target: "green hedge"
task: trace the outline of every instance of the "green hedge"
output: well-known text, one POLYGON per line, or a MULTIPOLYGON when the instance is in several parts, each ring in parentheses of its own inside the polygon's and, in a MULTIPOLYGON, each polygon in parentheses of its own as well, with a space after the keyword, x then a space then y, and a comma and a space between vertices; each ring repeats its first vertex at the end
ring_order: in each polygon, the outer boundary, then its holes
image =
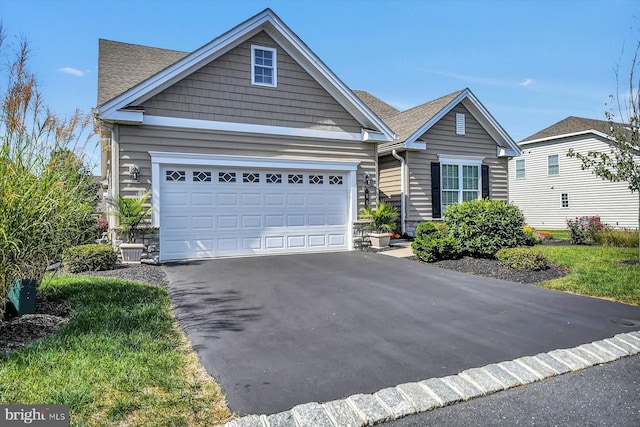
POLYGON ((505 248, 500 250, 496 253, 496 257, 503 267, 521 270, 542 270, 548 268, 549 262, 548 258, 543 253, 538 250, 529 248, 505 248))
POLYGON ((63 252, 63 264, 70 273, 79 273, 87 271, 94 271, 109 270, 115 267, 117 260, 117 254, 111 245, 90 244, 71 247, 67 249, 63 252))
POLYGON ((472 257, 487 258, 493 258, 498 250, 505 248, 517 247, 526 244, 529 240, 523 230, 525 223, 524 215, 519 208, 504 201, 482 199, 451 205, 445 210, 445 221, 450 235, 459 241, 472 257))
POLYGON ((453 236, 449 235, 445 224, 441 223, 425 222, 418 225, 416 229, 416 235, 412 245, 413 253, 420 259, 426 262, 433 262, 445 259, 456 259, 462 257, 462 247, 459 241, 454 238, 453 236))

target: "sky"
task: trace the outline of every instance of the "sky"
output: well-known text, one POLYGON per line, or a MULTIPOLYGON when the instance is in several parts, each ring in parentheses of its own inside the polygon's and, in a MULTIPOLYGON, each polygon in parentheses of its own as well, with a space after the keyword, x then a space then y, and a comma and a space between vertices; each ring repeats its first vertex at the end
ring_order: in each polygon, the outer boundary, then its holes
MULTIPOLYGON (((59 115, 70 116, 76 108, 88 113, 97 105, 98 40, 102 38, 135 44, 191 52, 268 7, 272 9, 347 86, 355 90, 365 90, 402 111, 466 87, 470 89, 515 141, 519 141, 569 116, 604 119, 610 95, 618 95, 617 69, 621 91, 628 86, 631 57, 640 39, 640 1, 634 0, 476 0, 437 1, 433 0, 292 0, 286 1, 228 0, 0 0, 0 21, 11 43, 26 38, 32 51, 30 66, 39 80, 46 103, 59 115)), ((99 150, 92 142, 88 149, 91 163, 98 164, 99 150)))

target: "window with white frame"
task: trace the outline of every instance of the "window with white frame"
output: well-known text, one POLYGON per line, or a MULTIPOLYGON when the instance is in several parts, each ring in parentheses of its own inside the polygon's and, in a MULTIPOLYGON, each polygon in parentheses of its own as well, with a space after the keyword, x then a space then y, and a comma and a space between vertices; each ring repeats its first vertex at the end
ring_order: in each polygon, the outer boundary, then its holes
POLYGON ((523 159, 519 159, 517 160, 516 161, 516 178, 518 179, 525 178, 525 160, 523 159))
POLYGON ((276 49, 258 46, 252 46, 252 84, 264 86, 275 87, 277 86, 277 54, 276 49))
POLYGON ((568 208, 569 206, 569 202, 568 193, 562 193, 561 196, 561 207, 564 208, 568 208))
POLYGON ((481 198, 481 163, 469 163, 461 162, 449 163, 445 161, 441 163, 441 200, 443 213, 446 206, 457 203, 461 203, 465 201, 469 201, 481 198))
POLYGON ((548 158, 548 175, 559 175, 559 157, 556 153, 556 155, 549 155, 548 158))

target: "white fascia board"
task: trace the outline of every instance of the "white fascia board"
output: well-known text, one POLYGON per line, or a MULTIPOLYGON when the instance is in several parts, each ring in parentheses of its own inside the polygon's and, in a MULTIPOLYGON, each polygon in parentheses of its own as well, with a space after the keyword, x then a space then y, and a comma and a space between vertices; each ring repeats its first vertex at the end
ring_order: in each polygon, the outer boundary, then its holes
POLYGON ((280 158, 258 157, 223 155, 213 155, 197 153, 169 152, 149 151, 149 155, 151 156, 152 166, 164 164, 173 165, 199 165, 233 167, 247 167, 280 169, 313 170, 356 171, 360 162, 356 161, 342 160, 328 160, 304 158, 280 158))
POLYGON ((100 119, 109 122, 114 122, 126 124, 142 124, 143 122, 144 112, 137 110, 112 110, 109 114, 99 115, 100 119))
POLYGON ((525 141, 519 143, 520 147, 527 145, 555 140, 558 140, 566 138, 585 135, 589 134, 593 134, 609 140, 612 138, 610 136, 602 132, 591 129, 587 130, 558 135, 541 138, 533 140, 525 141))
POLYGON ((313 138, 353 141, 363 142, 363 133, 355 133, 297 128, 229 122, 203 120, 195 119, 174 118, 169 117, 145 115, 143 119, 142 124, 151 126, 207 130, 274 135, 290 137, 313 138))
POLYGON ((521 155, 521 151, 510 150, 503 147, 498 146, 497 149, 497 157, 518 157, 521 155))
POLYGON ((362 141, 367 142, 389 142, 387 136, 383 134, 378 132, 374 132, 363 128, 362 131, 362 141))

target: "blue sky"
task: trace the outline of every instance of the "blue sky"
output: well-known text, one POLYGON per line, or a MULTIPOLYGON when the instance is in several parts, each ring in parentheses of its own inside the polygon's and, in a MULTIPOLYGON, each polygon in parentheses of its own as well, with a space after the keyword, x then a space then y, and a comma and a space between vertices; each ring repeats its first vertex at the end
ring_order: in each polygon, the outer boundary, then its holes
POLYGON ((636 0, 528 1, 336 0, 296 1, 112 0, 108 1, 34 0, 1 0, 0 19, 10 40, 26 37, 32 48, 31 66, 40 81, 46 102, 60 115, 70 115, 76 107, 88 113, 96 105, 98 39, 102 38, 181 51, 192 51, 269 6, 351 89, 365 90, 400 109, 412 107, 468 86, 512 137, 518 141, 570 115, 603 119, 609 95, 616 94, 615 68, 620 64, 621 88, 628 84, 629 58, 640 37, 640 2, 636 0))

